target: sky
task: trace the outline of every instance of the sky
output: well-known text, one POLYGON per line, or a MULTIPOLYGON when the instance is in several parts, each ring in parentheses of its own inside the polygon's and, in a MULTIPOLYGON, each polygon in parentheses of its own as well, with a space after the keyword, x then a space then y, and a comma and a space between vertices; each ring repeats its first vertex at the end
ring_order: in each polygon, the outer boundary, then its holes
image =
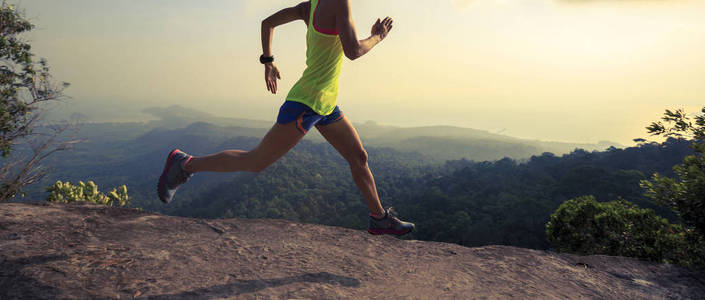
MULTIPOLYGON (((388 15, 396 20, 390 36, 365 57, 344 63, 340 84, 339 106, 353 122, 375 121, 380 124, 404 126, 449 125, 481 129, 517 137, 556 141, 591 142, 606 140, 627 144, 634 138, 645 137, 645 127, 667 108, 684 108, 694 113, 705 105, 705 0, 351 0, 354 19, 361 39, 367 37, 374 19, 388 15)), ((59 0, 16 0, 14 1, 38 27, 28 37, 37 55, 48 59, 57 80, 71 82, 66 109, 86 113, 97 120, 131 120, 145 117, 139 112, 146 107, 180 105, 223 116, 274 121, 280 104, 305 67, 305 23, 295 22, 276 29, 273 46, 277 64, 282 74, 279 95, 267 94, 261 64, 260 21, 279 9, 299 3, 291 0, 59 0)))

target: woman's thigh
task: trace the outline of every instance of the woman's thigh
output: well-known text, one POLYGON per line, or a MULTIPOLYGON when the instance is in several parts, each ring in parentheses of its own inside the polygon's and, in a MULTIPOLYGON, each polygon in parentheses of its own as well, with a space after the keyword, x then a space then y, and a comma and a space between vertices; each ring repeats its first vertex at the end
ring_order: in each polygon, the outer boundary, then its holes
POLYGON ((260 163, 266 166, 274 162, 283 156, 299 142, 305 136, 296 128, 296 122, 291 122, 286 124, 275 124, 265 136, 257 147, 248 152, 247 156, 256 163, 260 163))
POLYGON ((345 116, 341 120, 328 125, 316 127, 325 139, 349 162, 357 162, 366 163, 366 153, 356 130, 350 121, 345 116))

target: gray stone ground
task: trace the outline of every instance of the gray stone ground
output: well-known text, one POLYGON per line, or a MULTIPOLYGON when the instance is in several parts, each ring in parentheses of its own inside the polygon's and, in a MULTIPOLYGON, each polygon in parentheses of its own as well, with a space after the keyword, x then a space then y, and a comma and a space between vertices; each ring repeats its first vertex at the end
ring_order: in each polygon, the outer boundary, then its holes
POLYGON ((705 298, 705 274, 692 272, 668 265, 650 263, 622 257, 592 256, 584 257, 502 246, 468 248, 452 244, 401 240, 390 237, 371 236, 362 231, 276 220, 206 220, 172 217, 133 210, 83 204, 57 205, 0 204, 0 299, 330 299, 701 299, 705 298))

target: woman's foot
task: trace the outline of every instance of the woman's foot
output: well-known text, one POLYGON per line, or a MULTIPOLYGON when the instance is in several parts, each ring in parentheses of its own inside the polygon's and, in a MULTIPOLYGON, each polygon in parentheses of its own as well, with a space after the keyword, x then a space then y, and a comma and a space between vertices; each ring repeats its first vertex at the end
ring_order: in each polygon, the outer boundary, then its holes
POLYGON ((373 216, 369 216, 369 224, 367 229, 369 233, 375 235, 388 234, 400 236, 408 233, 412 231, 415 227, 414 223, 405 222, 398 219, 394 214, 395 214, 391 207, 389 207, 382 218, 377 218, 373 216))
POLYGON ((177 149, 175 149, 168 155, 162 175, 160 177, 158 184, 158 195, 161 201, 165 203, 170 203, 173 199, 175 193, 180 185, 188 181, 192 175, 184 170, 185 165, 193 157, 177 149))

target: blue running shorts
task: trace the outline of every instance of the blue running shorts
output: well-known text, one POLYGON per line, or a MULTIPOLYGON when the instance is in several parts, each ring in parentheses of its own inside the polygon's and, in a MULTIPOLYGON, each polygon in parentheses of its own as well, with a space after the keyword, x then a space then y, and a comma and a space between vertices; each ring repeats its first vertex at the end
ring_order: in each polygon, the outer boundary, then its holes
POLYGON ((333 112, 326 116, 319 115, 306 105, 298 102, 290 101, 286 101, 281 107, 277 119, 277 123, 282 124, 287 124, 296 120, 296 126, 301 132, 305 134, 314 126, 325 126, 336 122, 342 120, 344 116, 337 105, 333 112))

